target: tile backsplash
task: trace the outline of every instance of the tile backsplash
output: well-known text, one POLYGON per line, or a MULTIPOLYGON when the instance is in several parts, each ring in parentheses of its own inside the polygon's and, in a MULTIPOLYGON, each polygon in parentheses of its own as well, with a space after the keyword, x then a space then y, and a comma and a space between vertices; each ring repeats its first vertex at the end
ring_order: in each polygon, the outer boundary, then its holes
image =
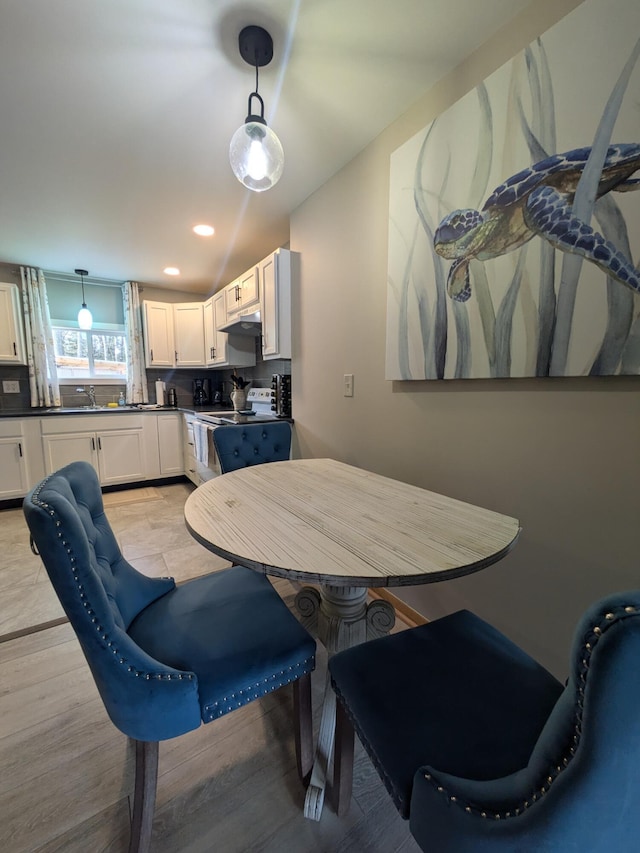
POLYGON ((29 387, 28 368, 24 366, 4 365, 0 367, 0 384, 0 414, 4 411, 8 412, 20 410, 30 407, 30 394, 29 387), (6 382, 17 382, 19 389, 17 393, 4 390, 6 382))
MULTIPOLYGON (((175 388, 179 406, 189 407, 193 401, 193 379, 204 377, 210 379, 212 395, 217 389, 221 392, 223 402, 230 405, 230 394, 232 390, 231 369, 215 370, 201 368, 189 370, 179 369, 147 370, 147 383, 150 403, 156 402, 155 391, 155 382, 159 379, 165 381, 167 390, 175 388)), ((0 398, 0 415, 4 412, 9 413, 30 408, 30 399, 28 369, 24 366, 2 365, 0 369, 0 398), (4 390, 4 382, 17 382, 19 390, 15 393, 4 390)), ((274 373, 291 373, 291 362, 287 360, 259 361, 255 367, 241 368, 237 372, 254 387, 270 387, 271 378, 274 373)), ((75 392, 76 387, 88 387, 92 383, 79 381, 69 385, 61 385, 62 406, 75 407, 87 405, 88 398, 86 393, 75 392)), ((124 383, 112 385, 95 385, 96 403, 101 406, 117 401, 121 390, 127 393, 124 383)))

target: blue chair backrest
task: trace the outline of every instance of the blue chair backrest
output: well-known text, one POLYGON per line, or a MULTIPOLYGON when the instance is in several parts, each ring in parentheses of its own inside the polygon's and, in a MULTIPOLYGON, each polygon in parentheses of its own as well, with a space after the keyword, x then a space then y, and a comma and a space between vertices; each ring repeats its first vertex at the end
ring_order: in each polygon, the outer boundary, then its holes
POLYGON ((241 468, 253 465, 289 459, 291 450, 291 425, 285 421, 273 421, 275 422, 258 423, 241 426, 231 425, 217 427, 213 432, 213 441, 223 474, 241 468))
POLYGON ((23 503, 23 510, 31 535, 60 601, 78 638, 108 712, 115 725, 126 734, 140 740, 157 740, 175 736, 200 725, 200 711, 197 696, 197 679, 193 673, 182 673, 151 658, 126 634, 131 622, 148 605, 175 587, 173 578, 148 578, 137 571, 124 559, 104 512, 100 485, 95 470, 87 462, 74 462, 47 478, 30 491, 23 503))
POLYGON ((640 772, 640 679, 637 666, 640 659, 640 590, 612 595, 590 607, 578 623, 574 638, 570 675, 565 688, 542 731, 526 768, 504 778, 488 781, 462 780, 430 768, 431 782, 425 781, 425 767, 416 774, 411 809, 412 832, 424 849, 467 851, 588 851, 640 849, 640 772), (433 798, 453 795, 456 807, 438 810, 442 820, 433 820, 433 810, 421 807, 433 798))

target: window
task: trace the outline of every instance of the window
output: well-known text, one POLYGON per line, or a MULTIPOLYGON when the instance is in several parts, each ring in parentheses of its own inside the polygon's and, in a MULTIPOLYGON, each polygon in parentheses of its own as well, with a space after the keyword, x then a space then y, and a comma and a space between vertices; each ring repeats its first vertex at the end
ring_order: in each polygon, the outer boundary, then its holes
POLYGON ((84 379, 105 378, 126 380, 126 346, 124 333, 117 331, 106 331, 94 329, 87 331, 69 327, 53 326, 55 357, 59 379, 69 378, 84 379))
POLYGON ((89 279, 85 281, 86 301, 93 315, 93 327, 89 331, 78 329, 77 314, 81 301, 78 278, 56 273, 47 273, 47 288, 54 342, 55 358, 59 380, 63 382, 83 382, 87 380, 102 381, 106 384, 126 382, 126 346, 122 286, 105 280, 89 279))

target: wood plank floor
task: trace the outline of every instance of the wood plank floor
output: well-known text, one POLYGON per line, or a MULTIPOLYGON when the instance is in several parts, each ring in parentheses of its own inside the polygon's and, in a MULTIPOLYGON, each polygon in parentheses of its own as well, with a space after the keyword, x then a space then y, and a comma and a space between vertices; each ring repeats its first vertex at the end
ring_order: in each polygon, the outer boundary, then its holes
MULTIPOLYGON (((297 779, 290 721, 291 701, 289 691, 280 691, 182 737, 161 743, 158 792, 152 849, 155 853, 242 853, 249 851, 276 853, 415 853, 419 850, 365 754, 357 750, 353 800, 348 814, 340 820, 327 805, 319 823, 302 817, 304 793, 297 779)), ((10 853, 114 853, 127 850, 130 799, 133 785, 133 758, 127 740, 109 721, 72 630, 63 624, 0 643, 0 814, 2 821, 2 849, 10 853)), ((184 530, 182 507, 190 486, 159 487, 163 501, 137 502, 108 509, 108 515, 125 554, 137 568, 149 574, 173 574, 178 580, 221 567, 222 562, 198 546, 184 530)), ((0 582, 13 591, 11 603, 21 599, 16 587, 41 586, 40 600, 47 598, 46 575, 40 578, 39 560, 26 553, 17 509, 0 513, 0 540, 9 539, 0 559, 0 582)), ((317 725, 327 657, 320 647, 313 682, 317 725)), ((292 606, 295 590, 287 581, 275 582, 282 597, 292 606)), ((2 625, 17 625, 18 616, 7 612, 3 595, 2 625)))

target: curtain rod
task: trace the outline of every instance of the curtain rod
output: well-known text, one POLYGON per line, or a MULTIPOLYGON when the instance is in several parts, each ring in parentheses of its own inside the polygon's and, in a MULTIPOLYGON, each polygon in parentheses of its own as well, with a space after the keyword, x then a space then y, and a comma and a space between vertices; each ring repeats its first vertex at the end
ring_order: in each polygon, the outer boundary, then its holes
MULTIPOLYGON (((63 273, 51 270, 42 269, 46 281, 47 277, 66 283, 78 284, 80 280, 80 276, 75 274, 63 273)), ((87 275, 84 278, 84 283, 87 284, 101 286, 122 286, 126 280, 117 280, 87 275)))

